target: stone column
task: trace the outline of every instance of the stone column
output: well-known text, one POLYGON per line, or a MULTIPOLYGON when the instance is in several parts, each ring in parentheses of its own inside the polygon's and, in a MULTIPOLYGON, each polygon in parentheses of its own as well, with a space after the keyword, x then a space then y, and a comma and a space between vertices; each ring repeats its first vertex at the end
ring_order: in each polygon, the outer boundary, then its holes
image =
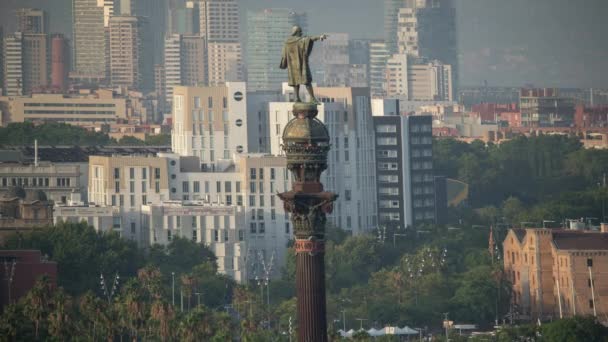
POLYGON ((327 167, 327 155, 330 148, 328 131, 324 124, 315 117, 318 113, 316 104, 295 103, 293 108, 294 118, 287 125, 283 133, 283 146, 287 159, 287 167, 293 176, 292 190, 278 195, 284 202, 285 211, 290 212, 295 238, 297 308, 298 330, 298 342, 327 342, 327 331, 324 260, 325 246, 325 230, 326 214, 331 213, 337 195, 323 190, 323 186, 320 182, 320 175, 327 167))

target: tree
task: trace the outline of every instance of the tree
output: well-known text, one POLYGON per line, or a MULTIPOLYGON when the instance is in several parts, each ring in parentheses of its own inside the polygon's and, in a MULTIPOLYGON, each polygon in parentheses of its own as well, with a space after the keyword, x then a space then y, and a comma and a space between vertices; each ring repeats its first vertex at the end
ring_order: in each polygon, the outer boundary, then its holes
POLYGON ((33 287, 24 299, 24 311, 29 320, 34 323, 35 329, 35 338, 38 339, 40 335, 41 326, 45 323, 50 310, 49 306, 50 304, 52 292, 51 283, 48 276, 44 275, 35 283, 33 287))
POLYGON ((546 324, 541 327, 541 334, 544 340, 554 342, 603 342, 608 341, 608 328, 604 326, 593 317, 586 317, 576 316, 571 318, 562 319, 546 324))

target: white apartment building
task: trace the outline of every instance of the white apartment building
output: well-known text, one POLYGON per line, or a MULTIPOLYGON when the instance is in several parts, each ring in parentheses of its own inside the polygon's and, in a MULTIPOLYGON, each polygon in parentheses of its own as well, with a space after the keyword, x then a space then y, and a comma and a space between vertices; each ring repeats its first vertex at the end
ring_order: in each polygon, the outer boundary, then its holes
POLYGON ((420 59, 413 58, 404 54, 395 54, 387 61, 386 74, 385 92, 388 97, 402 96, 409 100, 420 101, 452 101, 452 67, 437 61, 427 61, 420 59))
POLYGON ((213 169, 219 161, 233 159, 234 155, 247 152, 247 112, 246 85, 242 82, 228 82, 224 86, 204 87, 174 87, 173 106, 172 150, 176 153, 183 156, 195 156, 199 157, 204 169, 213 169))
MULTIPOLYGON (((374 134, 369 93, 369 88, 325 88, 321 87, 315 89, 316 94, 321 103, 318 108, 319 112, 317 118, 325 123, 329 131, 331 148, 328 158, 328 169, 323 173, 321 178, 325 189, 336 193, 340 196, 334 207, 334 212, 327 217, 333 224, 354 234, 359 234, 376 228, 377 222, 374 146, 374 134)), ((271 155, 284 155, 281 148, 283 128, 292 118, 291 111, 293 106, 293 102, 275 102, 270 104, 270 135, 271 155)))
POLYGON ((206 245, 215 255, 217 259, 218 271, 231 277, 237 282, 241 282, 247 279, 246 273, 246 252, 244 216, 243 208, 235 206, 212 204, 201 201, 183 201, 176 200, 144 205, 141 210, 143 230, 149 233, 149 244, 168 244, 175 237, 182 237, 206 245))
POLYGON ((246 254, 253 256, 249 259, 247 267, 252 270, 247 274, 252 278, 259 270, 259 258, 260 254, 268 262, 272 257, 277 266, 273 271, 273 275, 278 275, 280 268, 286 262, 287 243, 292 237, 292 228, 288 217, 283 208, 282 203, 276 194, 289 190, 291 177, 286 168, 286 161, 284 157, 280 157, 257 154, 245 154, 237 155, 234 161, 227 161, 221 164, 213 171, 202 171, 180 164, 185 160, 174 154, 162 153, 158 155, 169 159, 169 185, 171 198, 175 200, 194 201, 202 201, 216 205, 222 206, 242 208, 244 215, 244 219, 239 229, 244 229, 247 246, 246 254))
POLYGON ((120 231, 123 237, 136 241, 140 247, 148 244, 147 233, 141 227, 141 206, 150 203, 159 203, 165 200, 169 200, 169 159, 153 156, 112 156, 108 157, 92 156, 89 159, 89 203, 93 205, 108 206, 119 212, 120 222, 114 223, 114 229, 120 231))
POLYGON ((65 203, 55 204, 53 211, 53 223, 65 222, 78 223, 84 221, 98 232, 109 232, 114 231, 122 235, 120 223, 121 223, 120 210, 110 206, 90 205, 82 202, 79 193, 72 193, 69 200, 65 203))

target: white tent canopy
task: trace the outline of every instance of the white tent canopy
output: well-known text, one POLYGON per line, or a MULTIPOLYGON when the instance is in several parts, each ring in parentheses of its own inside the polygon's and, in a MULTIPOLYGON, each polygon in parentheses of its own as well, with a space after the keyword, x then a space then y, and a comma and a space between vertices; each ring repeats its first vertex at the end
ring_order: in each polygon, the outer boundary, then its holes
POLYGON ((378 330, 374 328, 367 330, 362 329, 357 331, 351 329, 346 332, 340 329, 338 332, 340 333, 341 337, 350 338, 355 334, 360 331, 365 331, 369 335, 373 337, 388 335, 414 335, 419 334, 419 331, 406 326, 402 328, 398 327, 387 326, 382 329, 378 330))

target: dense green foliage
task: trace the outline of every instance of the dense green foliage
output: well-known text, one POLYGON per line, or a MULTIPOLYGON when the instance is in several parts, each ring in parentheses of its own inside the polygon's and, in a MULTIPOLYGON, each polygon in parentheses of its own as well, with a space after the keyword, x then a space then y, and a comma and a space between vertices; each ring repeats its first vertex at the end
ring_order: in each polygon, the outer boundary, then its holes
POLYGON ((34 145, 34 140, 38 140, 39 145, 46 145, 57 146, 61 145, 76 146, 119 145, 141 146, 145 145, 156 146, 165 146, 170 145, 170 135, 166 134, 152 135, 146 136, 145 141, 129 136, 124 137, 117 141, 109 137, 108 134, 101 132, 94 132, 80 127, 62 123, 48 123, 36 125, 30 122, 22 123, 11 123, 4 127, 0 127, 0 146, 30 145, 34 145))
MULTIPOLYGON (((531 221, 537 224, 544 220, 562 221, 567 218, 593 217, 601 218, 603 214, 603 201, 606 196, 606 188, 602 187, 604 175, 608 169, 608 151, 583 149, 578 139, 559 135, 543 135, 532 137, 519 137, 498 145, 485 145, 479 141, 469 144, 450 139, 436 140, 434 146, 434 161, 436 173, 464 181, 470 185, 469 207, 482 208, 480 220, 484 223, 493 223, 504 217, 508 223, 515 224, 525 221, 531 221)), ((467 215, 461 212, 452 213, 459 215, 467 215)))

